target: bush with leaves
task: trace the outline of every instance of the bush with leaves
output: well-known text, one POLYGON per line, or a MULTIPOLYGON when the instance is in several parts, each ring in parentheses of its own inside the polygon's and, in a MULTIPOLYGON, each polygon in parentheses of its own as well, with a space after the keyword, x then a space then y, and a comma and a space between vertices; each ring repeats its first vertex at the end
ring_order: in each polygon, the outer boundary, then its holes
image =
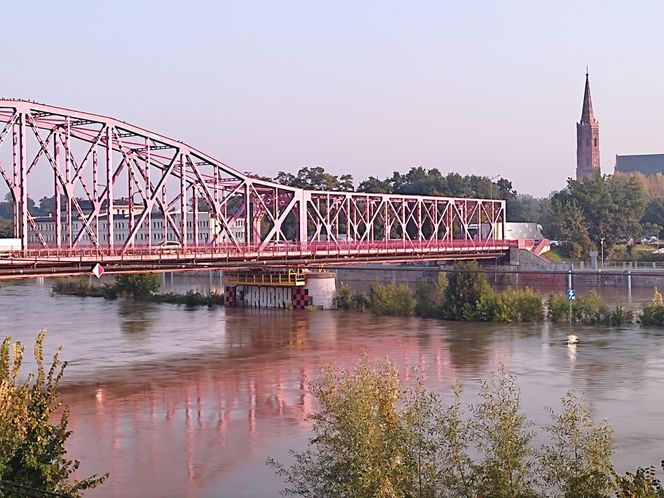
POLYGON ((553 322, 557 322, 569 319, 569 303, 565 296, 561 294, 550 294, 546 302, 546 318, 553 322))
POLYGON ((351 287, 345 283, 341 283, 336 296, 335 302, 337 308, 345 310, 362 310, 366 308, 368 304, 367 300, 363 294, 359 292, 353 293, 351 287))
POLYGON ((126 294, 131 296, 135 299, 142 300, 146 299, 157 293, 160 287, 160 278, 158 274, 152 273, 146 274, 137 274, 119 275, 116 279, 115 285, 119 294, 126 294))
MULTIPOLYGON (((43 344, 46 331, 41 331, 35 342, 34 353, 37 370, 22 381, 20 373, 25 348, 18 342, 12 343, 10 338, 6 338, 0 346, 0 482, 9 488, 31 490, 55 493, 69 497, 79 497, 84 490, 94 488, 103 482, 108 474, 99 477, 95 475, 78 481, 69 479, 79 466, 78 460, 68 460, 65 444, 71 432, 67 430, 69 411, 65 408, 58 422, 52 424, 51 420, 61 404, 58 398, 58 387, 67 363, 60 365, 59 352, 54 355, 50 368, 46 370, 43 357, 43 344)), ((21 496, 22 493, 2 495, 4 489, 0 488, 0 496, 21 496)))
POLYGON ((614 490, 614 472, 611 458, 614 448, 612 427, 605 421, 594 426, 591 413, 585 402, 572 391, 568 391, 562 399, 562 411, 559 415, 549 408, 553 423, 544 429, 550 437, 551 442, 543 447, 541 461, 544 481, 549 488, 558 491, 558 495, 567 498, 578 497, 599 498, 609 496, 614 490))
POLYGON ((412 291, 407 285, 394 282, 386 285, 375 283, 371 286, 369 304, 371 311, 378 315, 401 315, 403 316, 412 314, 415 306, 415 299, 412 291))
POLYGON ((644 326, 664 326, 664 301, 660 292, 656 288, 651 302, 644 305, 640 317, 640 323, 644 326))
MULTIPOLYGON (((478 402, 465 411, 462 407, 460 386, 455 386, 453 403, 445 405, 439 395, 424 388, 421 377, 410 387, 402 387, 399 374, 389 360, 371 364, 365 356, 350 370, 326 367, 321 380, 312 386, 312 392, 320 401, 320 410, 311 416, 314 434, 304 452, 291 452, 296 462, 288 467, 269 460, 286 482, 285 495, 315 497, 464 497, 468 498, 485 497, 505 498, 546 496, 551 497, 609 497, 619 489, 658 489, 654 477, 647 483, 648 472, 619 476, 612 467, 613 433, 608 423, 593 424, 590 411, 585 402, 570 392, 562 398, 562 411, 558 414, 551 411, 552 423, 542 429, 548 439, 539 450, 533 447, 535 430, 521 409, 519 390, 514 378, 502 369, 481 386, 478 402)), ((656 494, 622 494, 631 497, 660 497, 656 494)))
POLYGON ((441 317, 442 312, 441 308, 445 290, 448 284, 447 276, 442 272, 437 275, 436 280, 432 283, 423 281, 419 283, 415 293, 415 314, 420 317, 425 318, 430 318, 441 317))
MULTIPOLYGON (((638 468, 635 473, 628 472, 623 475, 614 474, 618 487, 617 498, 664 498, 664 489, 660 481, 657 477, 654 465, 646 468, 638 468)), ((664 470, 664 461, 662 461, 661 466, 664 470)))
POLYGON ((474 261, 468 262, 458 263, 448 277, 448 284, 445 290, 444 297, 442 301, 442 318, 450 320, 472 320, 475 309, 482 296, 493 292, 487 281, 486 274, 480 271, 480 266, 474 261))

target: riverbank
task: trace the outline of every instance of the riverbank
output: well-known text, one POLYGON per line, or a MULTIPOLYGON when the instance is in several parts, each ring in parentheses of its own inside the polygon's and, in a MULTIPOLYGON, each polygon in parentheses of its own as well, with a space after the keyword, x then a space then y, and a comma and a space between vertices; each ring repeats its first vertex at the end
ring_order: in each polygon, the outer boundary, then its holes
POLYGON ((337 299, 337 307, 347 310, 361 310, 368 309, 377 315, 413 315, 423 318, 432 318, 455 321, 512 323, 545 321, 564 322, 587 325, 620 326, 636 322, 644 326, 664 326, 664 305, 661 294, 656 290, 650 302, 646 303, 641 310, 633 310, 620 304, 610 307, 605 303, 597 292, 593 290, 582 296, 568 296, 564 293, 552 293, 545 300, 531 288, 496 290, 489 285, 487 276, 475 262, 455 264, 454 270, 446 273, 438 273, 434 281, 421 281, 414 292, 409 285, 393 282, 388 284, 372 283, 368 298, 362 292, 353 292, 348 284, 340 284, 337 299))

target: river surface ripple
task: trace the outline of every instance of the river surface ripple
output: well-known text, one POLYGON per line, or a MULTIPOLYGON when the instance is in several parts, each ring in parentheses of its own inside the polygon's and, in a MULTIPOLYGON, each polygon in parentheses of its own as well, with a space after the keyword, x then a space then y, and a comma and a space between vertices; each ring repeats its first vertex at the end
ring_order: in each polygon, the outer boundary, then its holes
POLYGON ((185 307, 49 295, 51 281, 8 284, 0 287, 0 311, 5 333, 30 345, 41 326, 49 329, 45 350, 50 356, 60 344, 69 363, 63 384, 63 400, 71 407, 69 453, 81 461, 82 474, 110 472, 112 477, 99 489, 86 494, 91 497, 277 497, 281 482, 265 464, 267 456, 288 462, 288 448, 303 449, 310 430, 306 417, 316 406, 306 386, 316 376, 323 361, 350 365, 366 350, 371 358, 390 357, 400 369, 420 366, 430 387, 449 396, 451 387, 457 380, 463 384, 468 402, 473 400, 480 381, 502 364, 517 377, 525 411, 537 426, 548 422, 546 407, 559 408, 558 400, 570 387, 585 394, 597 418, 608 418, 615 428, 617 447, 615 461, 621 471, 658 463, 664 456, 664 330, 641 329, 637 325, 610 329, 547 324, 508 325, 451 323, 411 318, 376 317, 370 314, 335 311, 306 312, 185 307), (572 350, 565 343, 565 337, 573 330, 582 343, 572 350))

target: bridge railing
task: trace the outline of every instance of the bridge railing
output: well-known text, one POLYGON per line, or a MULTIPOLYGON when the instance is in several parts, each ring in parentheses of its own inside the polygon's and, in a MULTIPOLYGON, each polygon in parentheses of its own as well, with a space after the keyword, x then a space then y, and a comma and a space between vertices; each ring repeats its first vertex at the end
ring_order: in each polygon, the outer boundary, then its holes
POLYGON ((518 244, 518 242, 497 239, 485 240, 394 240, 361 242, 363 241, 343 241, 339 242, 319 241, 302 243, 289 241, 271 243, 263 246, 255 244, 223 244, 188 247, 137 247, 122 249, 111 249, 86 246, 63 249, 28 248, 24 251, 5 254, 5 259, 30 261, 45 260, 82 260, 91 261, 112 258, 123 260, 165 259, 174 260, 188 260, 203 256, 215 259, 239 259, 243 258, 310 257, 336 255, 409 254, 443 253, 484 252, 495 250, 504 250, 518 244))

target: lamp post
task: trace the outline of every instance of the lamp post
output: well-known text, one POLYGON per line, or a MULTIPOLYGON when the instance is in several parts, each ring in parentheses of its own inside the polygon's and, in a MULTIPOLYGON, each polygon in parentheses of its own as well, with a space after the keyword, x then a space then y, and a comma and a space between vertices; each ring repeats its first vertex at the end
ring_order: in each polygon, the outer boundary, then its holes
POLYGON ((603 269, 604 267, 604 244, 605 238, 603 237, 600 238, 601 246, 601 265, 603 269))
POLYGON ((490 196, 492 200, 494 197, 493 193, 494 189, 494 180, 497 180, 495 179, 500 178, 500 176, 499 174, 490 178, 491 185, 490 188, 490 196))

